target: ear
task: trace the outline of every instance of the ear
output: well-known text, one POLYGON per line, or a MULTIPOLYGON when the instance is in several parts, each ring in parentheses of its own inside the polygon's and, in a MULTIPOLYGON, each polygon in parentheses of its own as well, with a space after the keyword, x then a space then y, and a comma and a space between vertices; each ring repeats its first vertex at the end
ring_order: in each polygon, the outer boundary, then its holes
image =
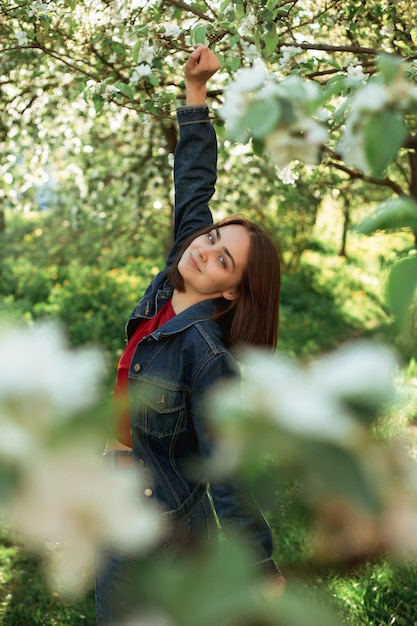
POLYGON ((222 295, 224 299, 231 301, 236 300, 239 298, 239 294, 240 295, 238 290, 231 290, 227 291, 224 291, 222 295))

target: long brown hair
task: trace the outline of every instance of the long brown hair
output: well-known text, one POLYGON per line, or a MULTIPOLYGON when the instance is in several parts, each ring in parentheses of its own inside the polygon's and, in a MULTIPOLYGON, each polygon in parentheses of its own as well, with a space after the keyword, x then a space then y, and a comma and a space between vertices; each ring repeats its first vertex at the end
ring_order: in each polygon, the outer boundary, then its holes
POLYGON ((281 263, 279 251, 269 235, 255 223, 241 216, 233 216, 220 221, 216 224, 210 224, 189 236, 183 243, 172 266, 168 271, 168 277, 173 287, 181 292, 185 289, 183 279, 178 269, 178 264, 184 252, 196 237, 208 233, 215 228, 221 228, 225 226, 234 224, 243 226, 248 232, 250 236, 250 244, 248 257, 239 288, 239 297, 232 301, 219 297, 218 312, 215 316, 222 327, 226 342, 230 347, 241 343, 276 348, 278 337, 279 305, 281 278, 281 263))

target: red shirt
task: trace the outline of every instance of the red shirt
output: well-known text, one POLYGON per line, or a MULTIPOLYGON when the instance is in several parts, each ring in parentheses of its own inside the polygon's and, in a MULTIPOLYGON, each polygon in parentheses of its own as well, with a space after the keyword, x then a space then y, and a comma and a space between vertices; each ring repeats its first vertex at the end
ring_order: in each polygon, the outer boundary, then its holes
POLYGON ((128 377, 130 365, 137 346, 141 340, 175 316, 170 299, 151 319, 141 322, 128 343, 119 361, 113 396, 112 413, 115 422, 116 434, 118 440, 125 445, 131 447, 130 418, 128 396, 128 377))

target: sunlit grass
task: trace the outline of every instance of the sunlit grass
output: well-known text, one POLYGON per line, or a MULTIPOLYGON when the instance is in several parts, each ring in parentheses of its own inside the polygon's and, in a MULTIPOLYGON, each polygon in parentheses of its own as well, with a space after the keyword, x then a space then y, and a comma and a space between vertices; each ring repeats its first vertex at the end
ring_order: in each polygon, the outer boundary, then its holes
POLYGON ((17 539, 0 522, 0 625, 5 626, 95 626, 95 618, 94 599, 91 593, 84 597, 73 602, 64 599, 59 589, 51 589, 46 583, 42 574, 41 560, 36 556, 29 554, 21 548, 17 539))

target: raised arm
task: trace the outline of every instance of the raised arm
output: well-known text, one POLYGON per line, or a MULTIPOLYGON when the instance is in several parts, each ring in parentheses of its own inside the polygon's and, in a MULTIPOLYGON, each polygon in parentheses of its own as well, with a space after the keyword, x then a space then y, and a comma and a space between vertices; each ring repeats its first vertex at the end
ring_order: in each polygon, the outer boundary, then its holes
POLYGON ((186 105, 205 105, 207 92, 207 82, 220 68, 220 64, 215 54, 207 47, 201 45, 197 45, 187 61, 185 67, 186 103, 186 105))
POLYGON ((180 136, 175 153, 174 168, 175 199, 174 238, 175 242, 168 259, 168 265, 171 264, 178 248, 186 237, 202 227, 212 222, 212 218, 208 203, 213 194, 216 180, 217 156, 217 142, 215 132, 209 120, 208 109, 205 104, 207 91, 207 81, 220 67, 217 57, 208 47, 199 46, 191 54, 185 66, 186 105, 178 108, 177 113, 180 131, 180 136))

